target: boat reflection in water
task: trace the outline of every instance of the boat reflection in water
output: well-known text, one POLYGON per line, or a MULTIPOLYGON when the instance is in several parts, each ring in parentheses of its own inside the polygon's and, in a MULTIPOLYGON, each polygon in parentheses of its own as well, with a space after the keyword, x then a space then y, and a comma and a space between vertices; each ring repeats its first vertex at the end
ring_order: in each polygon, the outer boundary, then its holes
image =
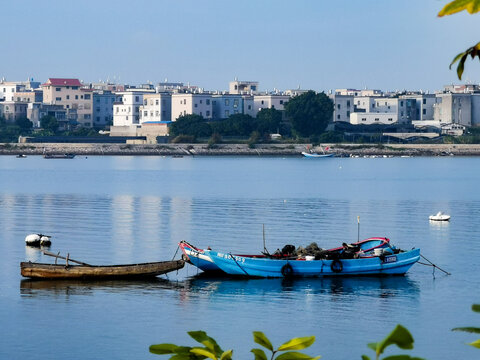
POLYGON ((173 288, 178 287, 178 283, 157 277, 152 278, 140 279, 95 280, 79 280, 75 279, 57 280, 41 280, 23 279, 20 283, 20 292, 22 296, 32 297, 39 296, 85 295, 90 296, 100 293, 131 293, 146 294, 173 288))
POLYGON ((208 277, 201 274, 184 280, 184 290, 193 293, 208 293, 212 295, 231 296, 261 296, 263 295, 277 297, 293 292, 300 294, 329 295, 334 296, 348 295, 365 296, 384 298, 400 296, 401 297, 411 297, 419 294, 419 287, 416 281, 411 280, 407 277, 359 277, 351 278, 343 277, 321 278, 304 278, 244 279, 235 279, 223 277, 208 277))
POLYGON ((247 279, 243 278, 235 279, 220 276, 214 277, 200 274, 181 281, 174 281, 161 278, 130 280, 33 280, 25 279, 20 281, 20 292, 22 296, 31 297, 93 296, 98 293, 122 293, 143 296, 171 290, 180 296, 180 300, 188 302, 203 297, 214 298, 219 301, 225 300, 230 301, 234 298, 243 301, 264 301, 267 296, 270 303, 289 297, 316 296, 333 300, 345 296, 359 296, 373 298, 408 298, 417 297, 419 293, 419 287, 417 282, 406 277, 360 277, 350 278, 344 277, 322 278, 286 278, 264 279, 259 278, 247 279))

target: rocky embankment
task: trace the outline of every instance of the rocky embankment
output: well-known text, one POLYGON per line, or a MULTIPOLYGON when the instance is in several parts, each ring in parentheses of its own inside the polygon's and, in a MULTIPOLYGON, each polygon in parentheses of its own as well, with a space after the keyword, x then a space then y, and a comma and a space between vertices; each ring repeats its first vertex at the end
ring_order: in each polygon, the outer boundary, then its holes
MULTIPOLYGON (((321 152, 320 148, 312 147, 307 144, 259 144, 252 148, 245 144, 221 144, 210 147, 206 144, 161 144, 155 145, 121 144, 73 144, 61 143, 35 144, 28 143, 24 144, 0 144, 0 155, 17 155, 22 154, 27 155, 58 154, 73 153, 81 156, 102 155, 144 155, 177 156, 220 156, 224 155, 267 156, 300 156, 302 151, 310 149, 321 152)), ((401 144, 369 145, 347 144, 323 144, 324 147, 329 147, 329 152, 335 152, 337 156, 435 156, 480 156, 480 144, 459 144, 455 145, 443 144, 401 144)))

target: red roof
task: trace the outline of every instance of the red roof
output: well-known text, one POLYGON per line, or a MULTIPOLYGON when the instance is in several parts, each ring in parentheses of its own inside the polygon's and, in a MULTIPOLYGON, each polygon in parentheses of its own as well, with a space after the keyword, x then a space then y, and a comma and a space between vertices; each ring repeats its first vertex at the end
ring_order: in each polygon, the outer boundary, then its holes
POLYGON ((49 78, 45 84, 42 85, 61 86, 82 86, 82 85, 78 79, 57 78, 56 78, 49 78))

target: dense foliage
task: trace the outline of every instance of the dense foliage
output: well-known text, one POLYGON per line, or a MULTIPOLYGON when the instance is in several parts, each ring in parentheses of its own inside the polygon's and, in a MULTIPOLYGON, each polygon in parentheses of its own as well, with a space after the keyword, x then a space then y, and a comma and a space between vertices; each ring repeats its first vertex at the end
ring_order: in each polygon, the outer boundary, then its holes
POLYGON ((195 137, 209 137, 212 133, 211 127, 205 120, 202 116, 194 114, 180 115, 175 122, 173 122, 170 128, 170 136, 175 137, 182 135, 189 135, 195 137))
POLYGON ((317 93, 313 91, 309 91, 301 95, 296 96, 289 100, 285 107, 286 113, 292 124, 293 131, 297 136, 306 137, 321 134, 325 129, 332 118, 333 110, 333 102, 325 93, 317 93))
POLYGON ((21 118, 17 119, 14 123, 10 123, 6 121, 4 117, 0 117, 0 142, 16 142, 19 136, 24 135, 30 135, 32 131, 33 124, 26 118, 21 118))

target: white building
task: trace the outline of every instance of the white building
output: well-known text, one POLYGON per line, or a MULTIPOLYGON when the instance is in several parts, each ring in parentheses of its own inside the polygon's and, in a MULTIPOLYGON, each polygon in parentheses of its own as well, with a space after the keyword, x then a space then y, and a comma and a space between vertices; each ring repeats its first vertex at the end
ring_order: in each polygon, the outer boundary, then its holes
POLYGON ((415 109, 412 114, 412 121, 428 121, 434 119, 434 105, 436 102, 436 98, 434 94, 424 94, 419 93, 419 94, 402 95, 401 98, 408 99, 412 99, 416 102, 414 103, 415 109))
POLYGON ((355 112, 350 114, 350 123, 354 125, 370 125, 374 124, 391 125, 397 123, 398 119, 397 114, 393 113, 373 113, 359 112, 355 112))
POLYGON ((434 105, 434 120, 444 124, 445 123, 453 123, 468 126, 472 126, 472 96, 468 93, 443 93, 439 94, 436 94, 436 102, 434 105))
MULTIPOLYGON (((215 95, 212 95, 212 119, 225 119, 232 115, 237 114, 245 114, 244 100, 244 96, 237 94, 219 94, 215 95)), ((253 104, 250 104, 251 107, 253 111, 253 104)), ((253 99, 252 96, 248 98, 253 99)))
POLYGON ((334 104, 333 119, 334 122, 350 122, 350 115, 354 109, 354 95, 340 95, 337 94, 333 95, 328 95, 334 104))
POLYGON ((143 97, 143 104, 140 108, 140 123, 151 122, 171 121, 171 103, 172 99, 171 94, 167 93, 157 93, 153 94, 145 94, 143 97))
POLYGON ((236 78, 233 82, 229 82, 229 93, 232 94, 253 94, 257 92, 258 90, 258 82, 254 81, 238 81, 236 78))
POLYGON ((263 95, 254 95, 254 105, 255 117, 261 109, 266 109, 273 108, 280 111, 284 110, 284 107, 290 98, 291 97, 287 95, 273 94, 267 94, 263 95))
POLYGON ((136 89, 129 89, 131 90, 115 93, 121 96, 121 100, 114 103, 113 108, 113 126, 123 126, 140 125, 140 108, 143 104, 143 98, 144 94, 154 93, 154 90, 136 89))
POLYGON ((202 116, 204 119, 208 120, 212 119, 212 95, 204 93, 178 93, 172 94, 171 101, 172 114, 171 115, 171 120, 175 121, 178 117, 183 115, 194 114, 202 116))

